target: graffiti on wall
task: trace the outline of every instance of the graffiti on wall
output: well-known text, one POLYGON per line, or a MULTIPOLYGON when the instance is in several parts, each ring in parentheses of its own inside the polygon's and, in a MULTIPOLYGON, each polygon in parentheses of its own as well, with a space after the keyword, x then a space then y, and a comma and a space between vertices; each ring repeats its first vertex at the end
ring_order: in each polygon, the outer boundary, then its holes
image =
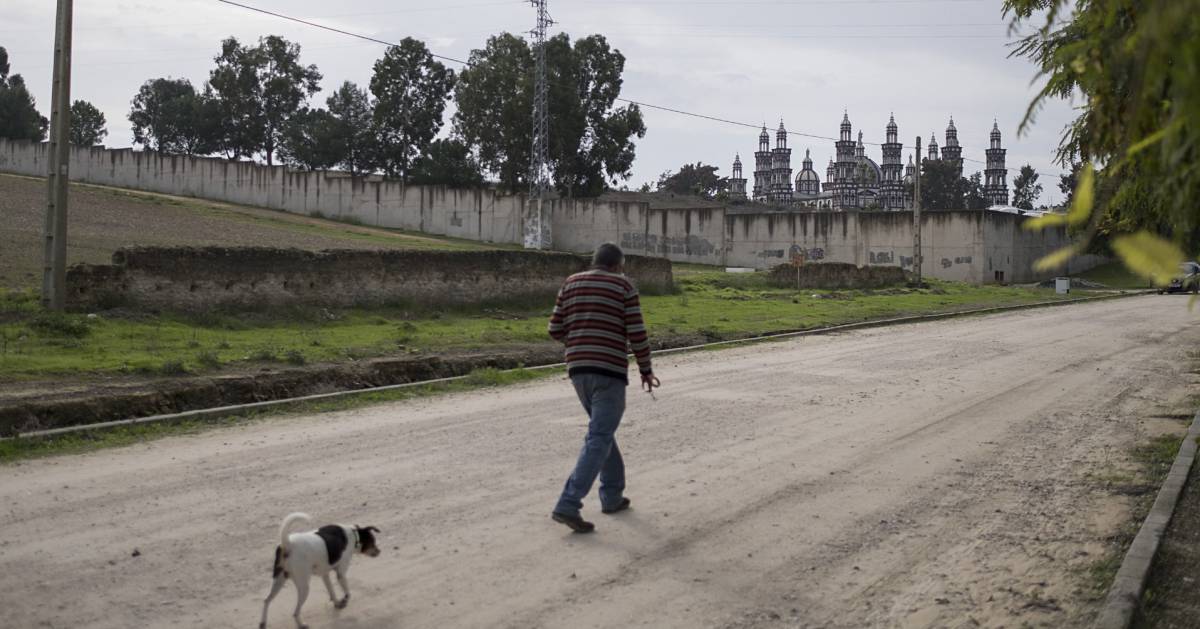
POLYGON ((941 258, 941 266, 944 268, 949 268, 954 265, 959 264, 972 264, 973 256, 964 256, 960 257, 956 257, 952 259, 948 258, 941 258))
POLYGON ((895 259, 893 251, 882 251, 878 252, 872 251, 869 254, 869 260, 870 264, 893 264, 895 259))
POLYGON ((691 235, 680 237, 662 236, 640 232, 623 232, 619 243, 622 248, 631 251, 641 251, 646 253, 664 256, 675 255, 684 255, 706 257, 714 255, 717 250, 717 246, 706 239, 691 235))
MULTIPOLYGON (((819 247, 813 248, 806 248, 799 245, 792 245, 788 252, 791 259, 796 260, 800 260, 806 262, 813 262, 825 259, 826 255, 825 250, 819 247)), ((781 249, 778 257, 782 257, 782 251, 781 249)))

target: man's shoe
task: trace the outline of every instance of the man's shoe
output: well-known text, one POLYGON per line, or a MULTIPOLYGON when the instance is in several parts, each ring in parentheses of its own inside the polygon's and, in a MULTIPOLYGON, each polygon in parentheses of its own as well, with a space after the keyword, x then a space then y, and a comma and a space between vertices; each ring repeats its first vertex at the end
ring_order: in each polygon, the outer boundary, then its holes
POLYGON ((579 516, 573 516, 556 512, 552 512, 552 519, 556 522, 562 523, 577 533, 591 533, 595 528, 593 523, 584 520, 579 516))
POLYGON ((614 514, 626 510, 630 508, 631 502, 629 498, 625 497, 615 506, 611 508, 603 508, 601 513, 608 514, 614 514))

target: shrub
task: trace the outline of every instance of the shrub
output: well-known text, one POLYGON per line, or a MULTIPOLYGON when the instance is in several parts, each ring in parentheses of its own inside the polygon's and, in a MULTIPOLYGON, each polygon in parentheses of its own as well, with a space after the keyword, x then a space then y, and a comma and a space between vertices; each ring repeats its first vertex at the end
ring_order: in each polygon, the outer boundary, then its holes
POLYGON ((91 332, 86 319, 82 317, 55 313, 41 313, 33 318, 28 324, 29 328, 42 336, 55 337, 84 338, 91 332))
POLYGON ((197 355, 197 362, 203 367, 207 369, 218 369, 222 364, 217 353, 213 351, 204 351, 197 355))
POLYGON ((162 375, 175 376, 185 375, 190 372, 181 360, 167 360, 160 366, 159 371, 162 375))
POLYGON ((278 360, 278 357, 274 349, 265 347, 254 351, 249 357, 250 360, 259 361, 273 362, 278 360))
POLYGON ((304 365, 307 361, 306 356, 300 350, 292 349, 286 352, 285 357, 286 362, 293 365, 304 365))

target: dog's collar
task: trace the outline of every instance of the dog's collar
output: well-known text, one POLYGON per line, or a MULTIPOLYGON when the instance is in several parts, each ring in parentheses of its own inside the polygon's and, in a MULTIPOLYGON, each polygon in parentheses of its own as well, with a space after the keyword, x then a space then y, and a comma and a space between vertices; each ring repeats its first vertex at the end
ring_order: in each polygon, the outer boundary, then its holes
POLYGON ((361 543, 357 527, 352 527, 352 531, 354 536, 354 550, 360 550, 361 543))

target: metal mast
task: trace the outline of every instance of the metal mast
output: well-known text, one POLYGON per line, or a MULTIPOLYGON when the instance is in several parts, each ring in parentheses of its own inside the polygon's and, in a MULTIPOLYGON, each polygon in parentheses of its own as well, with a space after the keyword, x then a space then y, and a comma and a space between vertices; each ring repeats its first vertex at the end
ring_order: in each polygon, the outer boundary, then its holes
POLYGON ((549 122, 548 93, 545 48, 548 27, 554 23, 547 12, 547 0, 528 0, 537 12, 536 28, 531 31, 535 66, 532 123, 532 144, 528 177, 529 185, 528 206, 524 223, 524 246, 528 249, 548 249, 551 245, 550 222, 544 206, 545 197, 549 187, 548 143, 549 135, 549 122))

